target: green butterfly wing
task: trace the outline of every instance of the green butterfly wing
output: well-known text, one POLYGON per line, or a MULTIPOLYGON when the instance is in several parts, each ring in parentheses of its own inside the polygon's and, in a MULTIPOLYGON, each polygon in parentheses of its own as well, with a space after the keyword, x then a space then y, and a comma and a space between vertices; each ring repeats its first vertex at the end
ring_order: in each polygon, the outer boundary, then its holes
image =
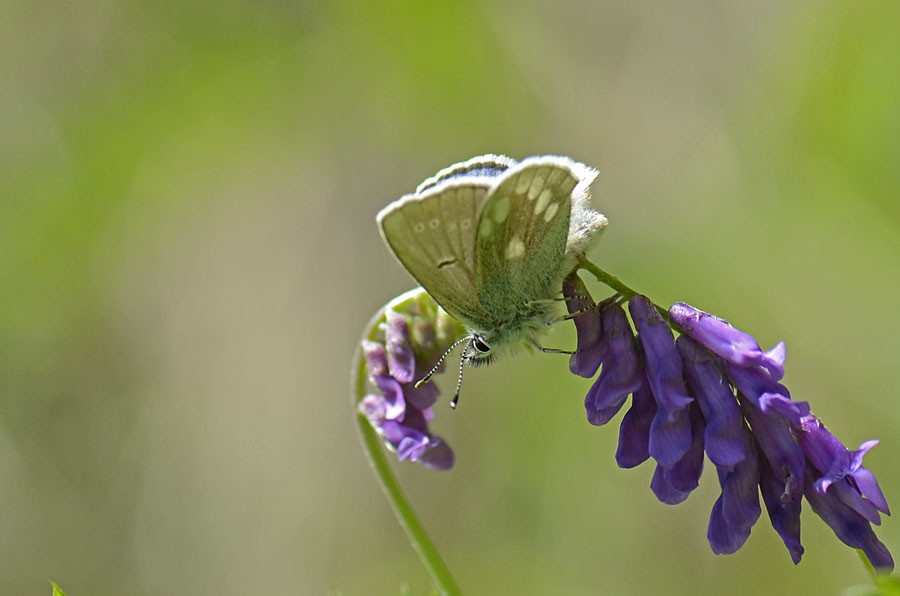
POLYGON ((464 177, 448 179, 421 192, 403 197, 385 207, 376 217, 383 238, 395 257, 420 285, 450 314, 465 324, 472 326, 485 319, 476 300, 475 261, 475 231, 480 210, 492 182, 489 178, 464 177))
POLYGON ((503 173, 484 201, 478 223, 475 245, 475 265, 476 295, 482 311, 490 318, 482 323, 489 328, 516 319, 531 301, 550 298, 560 293, 562 280, 575 261, 566 251, 573 191, 583 177, 576 166, 580 165, 565 158, 539 157, 526 159, 503 173))

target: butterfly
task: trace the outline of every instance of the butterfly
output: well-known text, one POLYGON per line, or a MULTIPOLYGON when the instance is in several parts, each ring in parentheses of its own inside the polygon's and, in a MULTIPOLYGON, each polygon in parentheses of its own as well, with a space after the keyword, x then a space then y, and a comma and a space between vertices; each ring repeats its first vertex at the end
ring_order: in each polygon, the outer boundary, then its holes
MULTIPOLYGON (((536 341, 554 319, 554 310, 564 280, 576 267, 579 259, 608 223, 607 217, 591 208, 589 186, 598 174, 597 170, 562 156, 534 156, 518 162, 506 156, 487 154, 448 167, 422 182, 414 192, 394 201, 378 212, 377 221, 382 237, 397 260, 446 312, 466 326, 469 334, 455 344, 466 343, 460 363, 460 381, 463 363, 484 364, 522 344, 546 351, 536 341)), ((455 407, 460 387, 451 405, 455 407)))

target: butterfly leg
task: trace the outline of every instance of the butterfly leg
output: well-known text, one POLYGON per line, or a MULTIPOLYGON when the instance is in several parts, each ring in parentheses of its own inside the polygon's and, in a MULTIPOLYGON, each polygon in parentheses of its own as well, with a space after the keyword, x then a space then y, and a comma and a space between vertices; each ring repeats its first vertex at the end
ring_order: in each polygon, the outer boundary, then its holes
MULTIPOLYGON (((601 313, 606 308, 619 300, 620 296, 618 293, 605 299, 598 303, 588 307, 583 308, 548 322, 547 325, 551 325, 568 320, 573 319, 583 314, 596 308, 601 313)), ((590 300, 590 298, 582 298, 586 299, 590 300)))
POLYGON ((587 300, 592 301, 592 298, 589 296, 568 296, 564 297, 561 297, 545 299, 538 299, 527 301, 529 306, 533 305, 542 304, 552 304, 558 302, 565 302, 577 300, 587 300))
POLYGON ((535 342, 530 342, 531 345, 538 350, 544 353, 562 354, 571 355, 576 353, 572 351, 552 348, 547 348, 542 346, 535 342))

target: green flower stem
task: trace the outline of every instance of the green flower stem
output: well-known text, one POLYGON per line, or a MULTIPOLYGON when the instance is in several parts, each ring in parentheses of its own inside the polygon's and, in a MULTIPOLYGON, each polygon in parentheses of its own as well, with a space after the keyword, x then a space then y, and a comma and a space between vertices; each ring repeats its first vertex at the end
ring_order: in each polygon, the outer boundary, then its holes
POLYGON ((357 411, 357 405, 365 389, 365 375, 363 359, 358 348, 353 368, 354 373, 352 383, 351 400, 364 451, 384 493, 408 538, 430 575, 439 593, 443 596, 461 596, 460 590, 436 548, 430 539, 401 488, 388 463, 382 441, 365 416, 357 411))
MULTIPOLYGON (((582 257, 579 262, 579 267, 586 270, 595 276, 597 280, 611 288, 620 294, 627 301, 638 293, 613 275, 605 271, 587 259, 582 257)), ((670 326, 678 332, 683 332, 680 328, 671 322, 668 314, 668 310, 654 303, 656 309, 670 326)))

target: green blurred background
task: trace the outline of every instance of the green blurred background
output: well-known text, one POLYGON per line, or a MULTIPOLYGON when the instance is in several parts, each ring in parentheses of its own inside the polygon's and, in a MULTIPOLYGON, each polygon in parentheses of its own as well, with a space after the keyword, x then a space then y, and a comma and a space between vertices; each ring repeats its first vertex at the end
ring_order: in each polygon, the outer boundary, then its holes
MULTIPOLYGON (((593 202, 612 222, 593 254, 595 261, 661 303, 686 300, 754 333, 766 348, 783 339, 788 343, 788 383, 850 447, 875 436, 884 442, 866 458, 895 508, 900 507, 897 363, 900 352, 900 3, 880 1, 704 2, 313 2, 225 0, 217 3, 94 0, 76 3, 5 0, 0 11, 0 509, 0 594, 45 594, 52 578, 72 596, 107 594, 396 594, 405 579, 416 594, 427 594, 428 581, 370 473, 354 433, 348 396, 350 359, 360 331, 374 310, 413 283, 383 247, 373 219, 378 209, 445 165, 485 152, 565 154, 600 168, 593 202)), ((803 517, 804 561, 796 568, 764 517, 738 555, 716 557, 705 542, 706 521, 718 489, 711 467, 688 502, 673 508, 658 503, 648 489, 651 465, 623 472, 613 462, 618 423, 597 429, 586 423, 581 400, 589 382, 569 375, 564 357, 536 355, 469 372, 458 411, 439 402, 434 426, 457 449, 457 467, 447 474, 401 464, 398 473, 456 577, 467 594, 834 594, 867 578, 854 553, 808 510, 803 517)), ((878 535, 900 557, 900 528, 888 518, 878 535)), ((551 343, 571 346, 571 329, 560 329, 551 343)))

